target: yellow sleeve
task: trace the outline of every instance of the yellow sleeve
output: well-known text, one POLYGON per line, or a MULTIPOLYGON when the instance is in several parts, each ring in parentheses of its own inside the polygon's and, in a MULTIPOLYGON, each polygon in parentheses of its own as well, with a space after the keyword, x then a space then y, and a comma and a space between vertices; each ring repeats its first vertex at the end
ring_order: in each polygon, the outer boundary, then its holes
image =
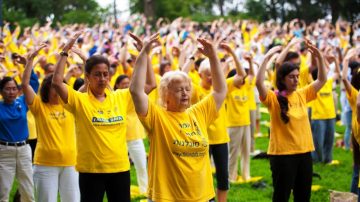
POLYGON ((306 97, 306 101, 307 103, 315 99, 316 99, 317 95, 317 93, 314 88, 312 84, 311 84, 309 85, 308 85, 305 87, 299 90, 300 93, 305 95, 306 97))
POLYGON ((273 107, 275 103, 276 101, 277 103, 277 97, 275 93, 271 90, 267 90, 267 94, 265 98, 260 97, 261 102, 267 107, 269 108, 273 108, 273 107))
POLYGON ((151 136, 153 128, 154 128, 156 116, 157 114, 157 110, 158 110, 156 105, 149 99, 148 100, 148 110, 146 115, 144 116, 138 115, 139 120, 140 120, 147 132, 148 136, 151 136))
POLYGON ((67 104, 64 105, 67 110, 73 113, 73 112, 77 111, 75 109, 79 107, 81 104, 80 105, 81 100, 79 98, 80 94, 83 94, 79 92, 74 90, 71 86, 67 85, 68 93, 68 100, 67 104))
POLYGON ((351 85, 351 90, 350 94, 346 93, 350 106, 356 106, 358 91, 352 86, 351 85))
POLYGON ((33 103, 29 105, 28 106, 31 111, 33 115, 35 115, 39 112, 40 108, 40 104, 41 100, 40 96, 36 95, 34 97, 33 103))
POLYGON ((211 124, 214 120, 215 121, 218 116, 218 111, 216 108, 216 103, 214 98, 212 94, 210 94, 207 96, 199 102, 190 108, 190 110, 194 111, 197 117, 203 117, 207 125, 211 124))

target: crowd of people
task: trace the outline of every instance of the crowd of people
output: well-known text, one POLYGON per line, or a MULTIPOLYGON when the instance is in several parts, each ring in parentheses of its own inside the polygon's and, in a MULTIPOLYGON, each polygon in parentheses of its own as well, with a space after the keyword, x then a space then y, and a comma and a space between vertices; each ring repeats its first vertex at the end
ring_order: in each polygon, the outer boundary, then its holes
POLYGON ((346 128, 343 140, 343 148, 354 152, 353 179, 351 191, 358 194, 358 189, 360 127, 358 123, 360 76, 360 21, 352 23, 339 19, 335 25, 324 19, 308 24, 298 18, 283 24, 271 21, 261 23, 249 20, 232 21, 221 19, 206 23, 198 23, 181 17, 171 21, 160 18, 153 27, 143 15, 131 15, 128 21, 108 22, 90 27, 82 24, 52 26, 52 21, 43 26, 21 27, 17 25, 12 30, 9 23, 5 24, 0 42, 0 90, 1 94, 0 111, 0 201, 8 201, 14 178, 18 179, 21 201, 57 202, 59 192, 61 201, 102 202, 106 192, 108 201, 130 201, 130 160, 134 163, 139 190, 150 201, 226 201, 230 183, 249 182, 251 178, 250 155, 256 151, 256 136, 260 134, 261 102, 268 110, 270 117, 268 157, 269 157, 274 191, 272 201, 288 201, 292 191, 295 201, 310 201, 313 170, 313 163, 331 164, 335 137, 335 125, 338 118, 346 128), (143 141, 146 137, 149 141, 148 157, 143 141), (213 185, 212 167, 215 167, 216 190, 213 185))

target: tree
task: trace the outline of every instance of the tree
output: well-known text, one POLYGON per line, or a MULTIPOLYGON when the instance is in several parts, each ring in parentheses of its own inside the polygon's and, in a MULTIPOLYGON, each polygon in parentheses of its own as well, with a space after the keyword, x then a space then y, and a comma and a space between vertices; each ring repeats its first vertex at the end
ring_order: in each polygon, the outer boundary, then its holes
POLYGON ((19 22, 21 26, 21 24, 31 25, 35 22, 45 23, 49 18, 55 21, 59 21, 65 23, 86 22, 90 24, 101 22, 103 13, 108 11, 101 9, 96 0, 46 0, 48 1, 40 0, 4 0, 3 7, 4 19, 11 22, 19 22), (75 16, 74 12, 78 12, 80 14, 75 16))

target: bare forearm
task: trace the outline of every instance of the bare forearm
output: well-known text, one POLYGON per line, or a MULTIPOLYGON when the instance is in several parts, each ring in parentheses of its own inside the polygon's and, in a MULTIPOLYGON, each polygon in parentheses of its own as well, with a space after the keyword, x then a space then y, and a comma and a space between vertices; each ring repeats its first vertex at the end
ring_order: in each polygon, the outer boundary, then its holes
POLYGON ((216 55, 212 56, 214 57, 209 57, 211 71, 213 88, 214 91, 220 93, 226 92, 226 83, 224 75, 222 70, 221 69, 220 61, 216 55))
POLYGON ((147 67, 147 53, 143 50, 142 50, 139 55, 135 63, 135 66, 134 71, 132 76, 132 80, 130 86, 130 92, 133 94, 140 94, 144 92, 145 82, 146 72, 147 72, 145 67, 147 67))
POLYGON ((318 58, 320 65, 319 63, 318 74, 318 80, 322 82, 326 82, 327 78, 326 73, 326 68, 324 59, 322 56, 318 58))
POLYGON ((56 67, 53 78, 52 83, 55 87, 63 84, 64 76, 64 68, 67 61, 67 57, 64 56, 60 56, 58 63, 57 62, 55 69, 56 67))
POLYGON ((238 58, 234 52, 232 52, 230 53, 234 60, 235 64, 236 71, 239 76, 244 77, 246 76, 246 72, 245 71, 240 63, 240 62, 238 58))

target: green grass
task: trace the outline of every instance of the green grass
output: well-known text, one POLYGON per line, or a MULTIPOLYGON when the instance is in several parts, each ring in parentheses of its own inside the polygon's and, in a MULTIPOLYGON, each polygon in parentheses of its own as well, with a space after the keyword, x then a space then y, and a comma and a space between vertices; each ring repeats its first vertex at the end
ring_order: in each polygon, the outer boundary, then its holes
MULTIPOLYGON (((349 191, 350 187, 352 172, 352 155, 351 151, 346 151, 340 148, 334 148, 333 153, 333 158, 340 161, 340 165, 333 166, 318 164, 314 164, 314 172, 321 174, 321 179, 314 178, 313 185, 320 185, 322 189, 312 192, 311 201, 322 202, 329 201, 329 190, 349 191)), ((253 201, 266 202, 271 200, 273 190, 272 185, 271 174, 268 160, 251 160, 251 176, 262 176, 264 181, 267 185, 267 188, 259 189, 252 188, 252 184, 231 185, 228 196, 228 202, 246 202, 253 201)), ((268 143, 268 137, 256 138, 256 148, 266 152, 268 143)), ((131 184, 135 185, 137 184, 134 166, 131 166, 131 184)), ((336 126, 336 132, 342 134, 344 131, 344 127, 340 126, 336 126)), ((262 125, 261 130, 263 134, 267 134, 268 128, 262 125)), ((269 116, 266 114, 262 114, 262 120, 269 120, 269 116)), ((15 182, 11 197, 12 198, 17 185, 15 182)), ((146 149, 148 149, 148 141, 145 140, 146 149)), ((140 201, 140 198, 131 200, 134 202, 140 201)))

